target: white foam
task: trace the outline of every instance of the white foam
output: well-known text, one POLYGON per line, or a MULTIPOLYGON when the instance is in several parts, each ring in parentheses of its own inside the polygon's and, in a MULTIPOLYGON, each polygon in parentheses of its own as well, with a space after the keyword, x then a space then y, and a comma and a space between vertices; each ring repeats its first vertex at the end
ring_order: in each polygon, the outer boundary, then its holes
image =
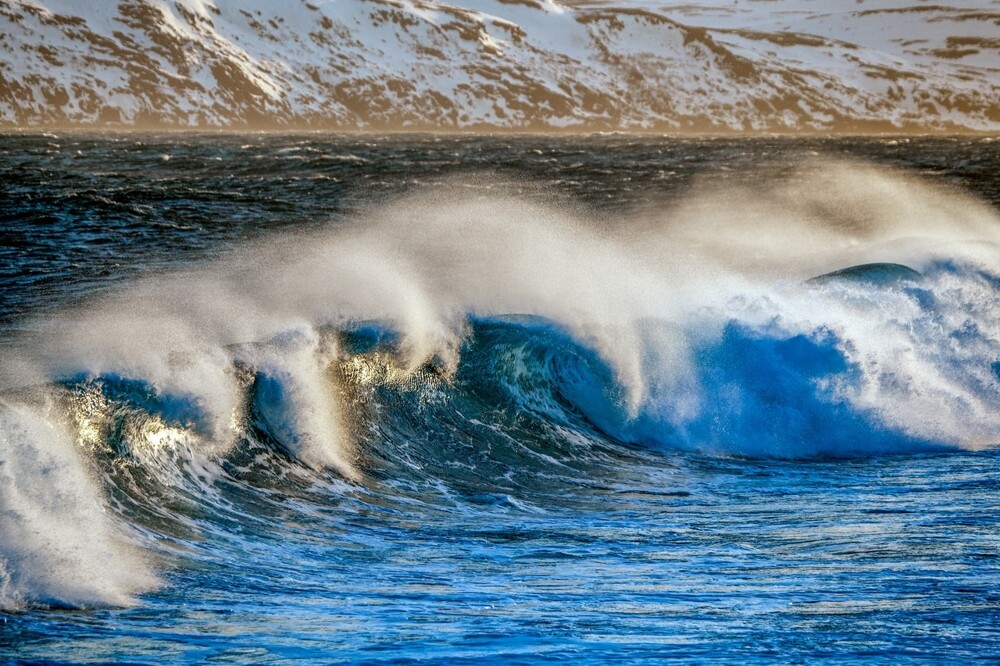
MULTIPOLYGON (((42 332, 3 361, 4 382, 15 385, 79 373, 111 373, 142 380, 158 390, 191 396, 205 412, 207 438, 223 451, 234 439, 230 430, 242 393, 232 375, 233 345, 277 340, 295 330, 306 337, 248 361, 283 386, 281 424, 314 432, 342 432, 314 331, 354 320, 381 319, 398 328, 407 367, 414 368, 436 357, 454 365, 466 316, 529 313, 554 319, 608 360, 624 390, 628 415, 635 416, 653 402, 675 422, 696 413, 707 397, 697 384, 693 351, 732 317, 754 326, 777 320, 790 333, 831 329, 841 338, 845 354, 866 369, 861 388, 842 389, 839 395, 875 413, 893 426, 964 445, 974 439, 958 414, 929 423, 927 397, 943 391, 977 403, 975 429, 994 419, 989 404, 944 380, 949 330, 932 331, 933 313, 922 313, 912 297, 876 296, 870 305, 844 301, 837 289, 809 290, 801 282, 817 273, 870 261, 898 261, 921 269, 943 256, 996 269, 1000 223, 991 208, 964 194, 882 168, 851 162, 814 160, 754 188, 696 187, 689 197, 641 220, 617 220, 611 228, 567 211, 503 195, 478 196, 461 187, 410 196, 373 213, 352 227, 268 239, 194 271, 144 281, 120 293, 37 324, 42 332), (914 388, 907 400, 879 389, 890 372, 914 388), (649 320, 663 322, 650 342, 649 320), (906 336, 915 325, 924 327, 920 337, 906 336)), ((351 475, 349 438, 288 432, 283 437, 314 466, 328 466, 351 475)), ((983 338, 980 353, 988 354, 996 339, 992 300, 970 284, 964 293, 983 338)))
POLYGON ((348 478, 357 478, 358 474, 351 460, 352 445, 344 429, 332 376, 332 365, 337 357, 332 340, 324 339, 311 329, 293 331, 276 340, 255 347, 251 353, 245 353, 244 360, 257 369, 255 406, 266 423, 268 431, 297 459, 316 469, 333 468, 348 478))
POLYGON ((57 425, 60 416, 13 404, 0 404, 0 579, 0 609, 10 610, 29 605, 69 607, 121 606, 132 604, 134 594, 152 587, 157 582, 148 564, 123 534, 102 503, 100 491, 67 433, 57 425))
MULTIPOLYGON (((454 368, 468 316, 534 314, 554 320, 608 363, 622 399, 618 424, 624 437, 716 451, 788 456, 807 455, 842 445, 864 450, 868 424, 918 440, 974 449, 1000 443, 1000 381, 994 365, 1000 357, 997 283, 975 267, 1000 275, 1000 221, 994 210, 964 194, 880 168, 853 163, 816 161, 754 188, 696 188, 687 199, 640 220, 616 220, 611 227, 570 212, 504 195, 470 196, 468 188, 440 188, 393 203, 350 226, 265 240, 195 270, 153 278, 31 324, 32 337, 12 342, 0 362, 0 390, 84 375, 135 379, 162 395, 179 395, 200 414, 192 432, 150 431, 148 460, 173 441, 200 448, 205 460, 222 455, 238 438, 245 386, 237 377, 236 361, 250 367, 258 378, 256 407, 286 451, 306 464, 358 479, 354 448, 344 426, 333 368, 339 351, 321 332, 357 320, 383 320, 398 329, 403 372, 431 361, 454 368), (802 336, 820 360, 818 371, 750 364, 721 348, 731 321, 747 329, 746 354, 769 353, 753 336, 779 340, 802 336), (910 290, 833 282, 815 287, 802 282, 817 273, 871 261, 904 262, 928 274, 910 290), (846 435, 823 439, 823 431, 837 428, 841 405, 859 416, 846 435), (770 371, 789 385, 750 386, 770 371), (839 358, 851 372, 833 368, 839 358)), ((0 415, 0 602, 76 605, 125 604, 153 579, 102 509, 100 494, 62 425, 64 416, 7 404, 0 415)), ((596 403, 602 396, 582 390, 580 399, 596 403)))

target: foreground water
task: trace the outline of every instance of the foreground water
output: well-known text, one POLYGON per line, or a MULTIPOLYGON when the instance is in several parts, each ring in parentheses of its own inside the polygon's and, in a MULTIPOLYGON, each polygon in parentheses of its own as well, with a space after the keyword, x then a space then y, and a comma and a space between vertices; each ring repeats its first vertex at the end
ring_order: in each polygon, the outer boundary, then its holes
POLYGON ((0 138, 0 329, 0 660, 68 662, 384 662, 684 660, 963 662, 1000 655, 1000 454, 1000 142, 984 139, 757 139, 259 136, 37 135, 0 138))

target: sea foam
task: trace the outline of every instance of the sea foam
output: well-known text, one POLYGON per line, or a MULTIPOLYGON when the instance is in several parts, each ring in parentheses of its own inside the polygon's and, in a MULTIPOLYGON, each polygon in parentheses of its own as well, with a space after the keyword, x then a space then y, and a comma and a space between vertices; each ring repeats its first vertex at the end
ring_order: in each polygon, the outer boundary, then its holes
MULTIPOLYGON (((337 337, 360 322, 379 322, 401 374, 430 367, 447 382, 461 365, 477 322, 518 315, 514 333, 532 341, 505 351, 517 368, 492 364, 523 410, 555 418, 566 405, 614 440, 716 454, 805 458, 947 448, 980 448, 1000 443, 1000 320, 998 316, 1000 220, 992 209, 962 193, 862 163, 813 161, 751 188, 696 187, 687 197, 636 218, 605 220, 505 194, 473 196, 459 186, 409 195, 343 225, 254 242, 196 268, 150 278, 32 322, 32 335, 9 345, 0 363, 3 390, 112 377, 141 383, 165 405, 185 404, 184 423, 206 456, 223 456, 247 437, 248 409, 288 457, 310 469, 364 482, 360 455, 347 427, 340 366, 350 354, 337 337), (816 275, 870 262, 897 263, 915 271, 886 285, 838 277, 810 282, 816 275)), ((2 567, 4 604, 120 605, 153 580, 106 512, 64 416, 10 403, 2 411, 2 567)))

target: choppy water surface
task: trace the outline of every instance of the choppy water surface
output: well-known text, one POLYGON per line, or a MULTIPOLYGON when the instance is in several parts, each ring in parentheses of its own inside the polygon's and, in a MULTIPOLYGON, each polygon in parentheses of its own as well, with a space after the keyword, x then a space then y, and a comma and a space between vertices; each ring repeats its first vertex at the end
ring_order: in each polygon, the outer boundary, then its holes
POLYGON ((218 661, 243 663, 428 661, 736 661, 964 662, 1000 656, 1000 252, 1000 142, 989 139, 683 139, 654 137, 367 137, 247 135, 7 135, 0 142, 0 660, 157 663, 218 661))

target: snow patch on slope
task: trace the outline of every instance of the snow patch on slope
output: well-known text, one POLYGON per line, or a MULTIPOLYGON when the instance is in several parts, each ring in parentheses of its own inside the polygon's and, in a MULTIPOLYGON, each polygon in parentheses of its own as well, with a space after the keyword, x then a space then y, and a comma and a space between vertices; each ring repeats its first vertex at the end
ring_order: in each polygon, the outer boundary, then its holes
POLYGON ((737 4, 713 0, 681 4, 635 1, 560 3, 555 0, 469 0, 461 6, 433 0, 291 0, 278 4, 265 0, 123 0, 117 3, 81 3, 70 0, 8 0, 0 5, 0 123, 15 126, 54 124, 127 124, 165 126, 461 129, 477 127, 686 130, 785 130, 1000 129, 1000 7, 987 0, 963 7, 866 0, 836 12, 809 0, 750 1, 737 4))

